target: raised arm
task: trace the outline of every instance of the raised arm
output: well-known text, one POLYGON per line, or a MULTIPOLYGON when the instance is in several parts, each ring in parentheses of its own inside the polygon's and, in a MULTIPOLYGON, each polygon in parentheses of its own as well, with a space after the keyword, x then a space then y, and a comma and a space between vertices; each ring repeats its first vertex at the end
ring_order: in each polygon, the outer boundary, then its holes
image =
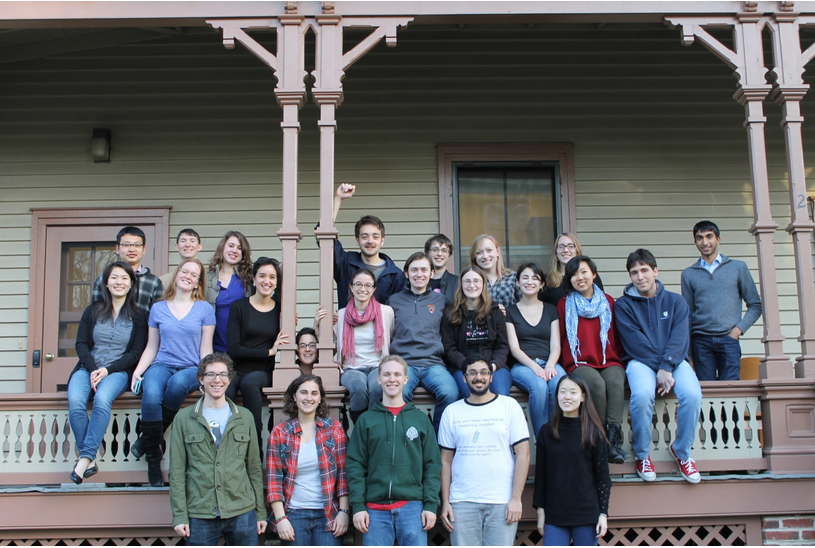
POLYGON ((335 222, 343 201, 353 196, 355 192, 355 185, 349 184, 340 184, 337 188, 333 201, 333 219, 335 222))

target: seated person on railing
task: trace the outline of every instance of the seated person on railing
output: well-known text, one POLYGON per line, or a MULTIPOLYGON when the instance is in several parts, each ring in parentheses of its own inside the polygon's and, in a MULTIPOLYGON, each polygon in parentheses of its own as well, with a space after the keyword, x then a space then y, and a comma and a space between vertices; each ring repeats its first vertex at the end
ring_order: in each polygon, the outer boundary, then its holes
POLYGON ((408 380, 404 389, 405 401, 412 401, 414 389, 420 384, 434 395, 436 402, 433 420, 434 428, 438 431, 441 416, 445 408, 459 398, 459 390, 454 379, 445 366, 442 358, 444 350, 440 332, 440 325, 445 311, 446 299, 442 294, 435 292, 429 288, 429 281, 433 274, 432 263, 424 252, 416 252, 407 259, 404 266, 404 273, 410 284, 409 288, 394 294, 388 299, 388 305, 393 308, 395 316, 394 332, 390 348, 390 352, 401 356, 409 365, 408 380))
POLYGON ((148 464, 148 478, 151 486, 163 486, 163 480, 160 465, 162 454, 160 446, 164 431, 168 428, 189 393, 199 389, 198 364, 202 358, 212 353, 212 339, 215 327, 215 314, 211 305, 204 300, 205 276, 201 262, 197 260, 187 260, 178 266, 174 279, 174 284, 169 287, 161 300, 154 305, 150 312, 148 342, 134 373, 131 388, 136 393, 138 381, 143 381, 143 389, 141 423, 142 429, 141 448, 148 464))
POLYGON ((254 417, 258 439, 262 439, 263 430, 261 417, 264 405, 263 388, 272 386, 271 376, 279 346, 288 344, 288 335, 280 331, 280 315, 279 284, 281 280, 280 265, 276 259, 261 256, 253 265, 253 283, 256 290, 252 296, 235 301, 231 306, 227 331, 228 353, 235 363, 235 375, 227 390, 227 397, 234 400, 239 390, 241 395, 243 406, 250 410, 254 417))
POLYGON ((346 453, 346 436, 340 423, 331 418, 321 377, 313 375, 302 375, 290 383, 285 393, 283 411, 291 419, 276 426, 270 434, 266 457, 266 471, 267 500, 272 510, 270 520, 284 545, 311 546, 341 546, 349 524, 349 503, 345 469, 346 453))
POLYGON ((68 402, 70 423, 80 457, 70 475, 70 480, 77 484, 99 472, 95 458, 110 421, 112 402, 128 388, 131 374, 145 347, 147 340, 147 315, 136 306, 133 288, 137 282, 135 273, 128 264, 118 261, 108 265, 102 275, 101 299, 88 306, 83 313, 79 324, 75 346, 79 362, 72 372, 68 384, 68 402), (87 406, 93 390, 93 409, 89 420, 87 406))
POLYGON ((203 358, 197 368, 197 380, 203 388, 204 395, 196 404, 181 411, 175 420, 170 441, 170 500, 172 511, 172 523, 176 532, 185 538, 187 545, 200 546, 217 546, 223 535, 226 546, 258 546, 258 538, 266 529, 266 513, 263 494, 263 473, 255 427, 248 410, 235 404, 226 397, 226 391, 234 374, 232 361, 226 353, 215 352, 203 358))
POLYGON ((540 299, 544 278, 542 270, 532 262, 518 267, 516 280, 521 290, 522 299, 507 308, 507 331, 510 348, 515 362, 510 371, 514 384, 529 394, 529 416, 535 433, 549 420, 555 399, 554 392, 560 377, 566 373, 558 363, 561 353, 560 326, 558 313, 556 307, 540 299))
POLYGON ((632 283, 628 284, 615 306, 617 327, 627 363, 626 372, 631 393, 630 408, 635 459, 638 476, 647 481, 655 481, 656 475, 649 455, 652 442, 651 430, 655 399, 655 389, 663 397, 674 389, 678 402, 676 435, 670 450, 677 462, 682 475, 689 483, 699 483, 700 476, 690 455, 691 447, 695 437, 701 409, 702 394, 698 379, 686 360, 689 348, 688 309, 687 303, 680 295, 666 290, 656 278, 658 273, 656 258, 647 249, 638 249, 629 255, 626 265, 632 283))
POLYGON ((487 288, 487 277, 478 266, 471 266, 462 271, 452 304, 448 305, 441 324, 441 332, 444 349, 444 360, 458 387, 460 398, 467 398, 470 392, 463 374, 471 356, 478 354, 482 355, 487 359, 493 373, 490 388, 492 393, 508 396, 512 385, 512 377, 506 365, 509 348, 505 315, 493 301, 487 288))
POLYGON ((623 440, 621 424, 624 407, 625 371, 620 357, 622 350, 617 339, 614 310, 614 300, 600 289, 596 284, 597 271, 595 263, 587 256, 579 255, 571 259, 566 265, 563 283, 566 295, 558 304, 561 338, 563 349, 561 356, 563 368, 566 372, 583 378, 589 386, 591 397, 600 419, 605 426, 609 443, 609 462, 621 465, 628 455, 621 447, 623 440))
POLYGON ((338 312, 338 320, 334 325, 334 337, 337 351, 336 358, 342 370, 340 381, 342 385, 348 389, 350 396, 350 418, 355 423, 360 415, 381 400, 381 389, 377 381, 378 364, 382 357, 388 355, 394 327, 394 311, 390 306, 381 304, 373 298, 377 283, 374 275, 368 268, 356 270, 352 277, 349 289, 352 297, 347 306, 338 312))

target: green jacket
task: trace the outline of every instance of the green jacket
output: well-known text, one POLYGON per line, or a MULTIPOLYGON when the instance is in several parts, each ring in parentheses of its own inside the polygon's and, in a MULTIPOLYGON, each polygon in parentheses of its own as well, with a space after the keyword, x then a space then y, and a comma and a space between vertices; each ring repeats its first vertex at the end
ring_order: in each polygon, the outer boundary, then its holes
POLYGON ((349 442, 346 459, 346 473, 350 494, 350 503, 353 513, 367 510, 366 502, 387 504, 397 501, 423 501, 423 510, 436 513, 440 500, 440 488, 441 458, 435 432, 427 415, 408 402, 396 417, 379 402, 374 408, 363 414, 355 425, 349 442))
POLYGON ((209 519, 217 517, 220 510, 220 517, 226 519, 256 510, 258 520, 264 520, 266 516, 263 493, 263 477, 256 431, 251 412, 227 399, 227 404, 231 406, 232 415, 228 422, 220 445, 217 450, 206 420, 201 413, 203 402, 202 397, 195 405, 182 409, 173 422, 170 442, 169 465, 170 499, 173 516, 173 526, 189 523, 190 518, 209 519))

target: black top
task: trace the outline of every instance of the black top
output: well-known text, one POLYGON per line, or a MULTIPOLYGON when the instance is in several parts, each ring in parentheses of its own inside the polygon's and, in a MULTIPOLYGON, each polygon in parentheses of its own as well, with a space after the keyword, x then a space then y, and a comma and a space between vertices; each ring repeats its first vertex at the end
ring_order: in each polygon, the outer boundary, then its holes
POLYGON ((519 309, 517 303, 507 307, 507 323, 513 324, 520 348, 530 359, 548 360, 550 353, 551 322, 560 319, 556 307, 544 301, 540 321, 534 326, 527 321, 519 309))
POLYGON ((274 367, 275 357, 268 354, 269 349, 273 347, 280 330, 280 306, 278 302, 274 309, 268 312, 260 312, 253 307, 247 298, 243 298, 232 303, 227 326, 227 341, 228 353, 235 363, 235 370, 244 371, 271 371, 274 367))
MULTIPOLYGON (((129 377, 135 368, 146 346, 148 335, 148 316, 140 310, 136 317, 132 318, 133 326, 129 342, 122 356, 107 366, 108 372, 126 371, 129 377)), ((92 304, 85 309, 81 317, 76 336, 75 347, 79 361, 72 371, 71 376, 81 367, 91 372, 106 364, 96 364, 92 352, 94 346, 93 335, 95 324, 91 324, 92 304)))
POLYGON ((448 305, 453 302, 458 285, 458 276, 450 273, 449 271, 445 270, 442 277, 437 279, 432 277, 428 285, 431 289, 444 295, 447 299, 448 305))
MULTIPOLYGON (((452 324, 445 313, 441 323, 441 337, 444 349, 444 361, 451 373, 457 370, 463 371, 468 361, 467 357, 477 346, 477 353, 481 354, 498 368, 506 367, 506 363, 509 352, 509 347, 506 329, 506 318, 495 303, 486 318, 486 326, 482 326, 479 330, 480 334, 473 339, 468 334, 468 321, 466 315, 460 324, 452 324)), ((463 309, 467 305, 461 305, 463 309)))
POLYGON ((560 442, 553 438, 548 423, 543 425, 537 437, 536 469, 533 508, 543 507, 545 512, 545 523, 562 527, 595 525, 601 513, 608 514, 611 485, 608 467, 607 446, 604 440, 598 439, 594 447, 581 448, 581 427, 579 418, 562 417, 560 423, 560 442))
MULTIPOLYGON (((564 286, 561 283, 561 286, 555 288, 551 288, 545 285, 543 289, 542 300, 556 307, 560 301, 566 294, 564 286)), ((601 290, 605 290, 599 273, 595 279, 595 283, 601 290)))

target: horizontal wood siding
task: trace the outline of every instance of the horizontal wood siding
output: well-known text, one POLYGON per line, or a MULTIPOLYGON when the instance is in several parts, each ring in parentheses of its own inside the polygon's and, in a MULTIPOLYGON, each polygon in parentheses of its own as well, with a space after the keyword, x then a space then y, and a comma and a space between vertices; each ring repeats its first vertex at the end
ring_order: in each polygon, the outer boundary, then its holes
MULTIPOLYGON (((587 252, 596 258, 609 292, 618 297, 626 281, 624 257, 638 246, 648 247, 658 257, 662 282, 677 292, 681 270, 698 257, 689 231, 696 220, 709 217, 722 227, 722 252, 747 261, 757 277, 754 239, 746 232, 752 221, 751 190, 743 110, 732 98, 736 83, 729 69, 701 46, 681 47, 679 32, 657 25, 520 25, 506 26, 412 26, 400 32, 396 49, 378 46, 346 72, 345 101, 338 111, 336 182, 357 183, 357 196, 345 203, 337 221, 343 243, 351 249, 354 220, 368 211, 379 215, 387 224, 386 252, 399 264, 439 228, 437 143, 574 143, 578 233, 587 252)), ((242 47, 226 51, 215 31, 0 65, 0 351, 0 394, 25 390, 31 208, 172 206, 170 233, 190 225, 202 233, 206 260, 226 229, 239 229, 249 237, 253 256, 281 254, 275 232, 281 223, 281 112, 274 99, 274 75, 242 47), (93 164, 90 157, 90 134, 94 126, 112 129, 111 163, 93 164)), ((318 218, 319 142, 316 105, 308 103, 301 112, 299 224, 304 236, 298 255, 298 308, 301 326, 309 323, 317 301, 317 249, 312 233, 318 218)), ((780 107, 767 101, 767 132, 773 212, 780 229, 775 236, 781 312, 788 355, 799 355, 797 303, 792 249, 784 229, 790 220, 780 107)), ((803 102, 806 150, 813 150, 813 101, 803 102)), ((745 354, 761 354, 760 326, 748 331, 745 354)))

